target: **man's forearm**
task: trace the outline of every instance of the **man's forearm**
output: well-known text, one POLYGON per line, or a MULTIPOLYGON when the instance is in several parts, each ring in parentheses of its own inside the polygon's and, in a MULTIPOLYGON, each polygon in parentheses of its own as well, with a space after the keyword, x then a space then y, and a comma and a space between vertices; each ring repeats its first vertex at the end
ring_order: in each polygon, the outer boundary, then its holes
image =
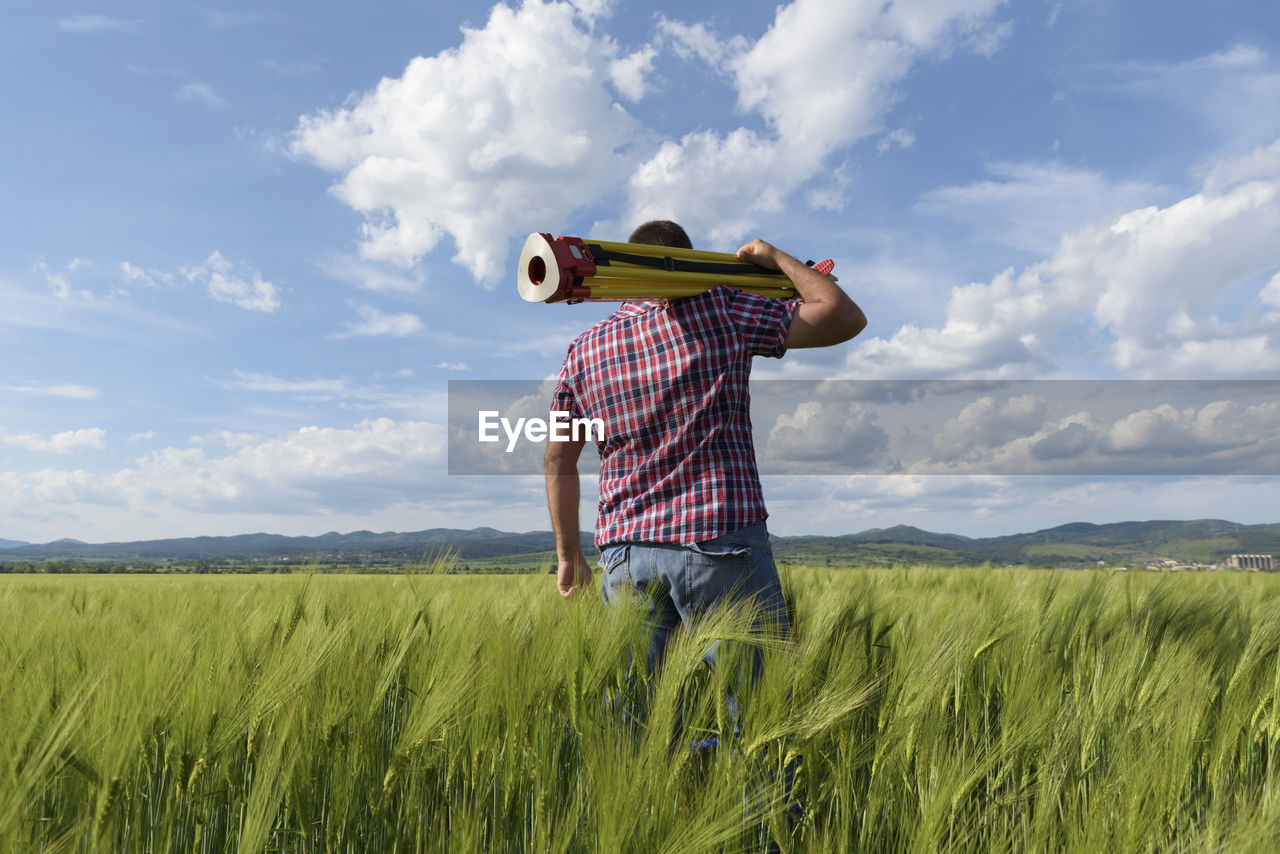
POLYGON ((581 548, 579 524, 580 479, 575 467, 569 471, 552 471, 549 467, 545 473, 549 507, 556 545, 557 557, 561 560, 571 560, 581 548))
POLYGON ((579 442, 562 443, 549 443, 544 457, 544 470, 548 500, 558 559, 569 560, 582 552, 578 525, 579 524, 580 479, 577 467, 583 444, 579 442))
POLYGON ((842 304, 852 302, 845 292, 829 277, 806 265, 788 253, 778 250, 775 258, 779 271, 786 275, 795 287, 798 295, 805 303, 812 305, 821 303, 842 304))
POLYGON ((819 347, 841 343, 857 335, 867 325, 866 317, 849 296, 829 277, 801 263, 796 258, 757 238, 738 250, 737 257, 783 273, 795 287, 802 303, 792 315, 785 342, 788 348, 819 347))

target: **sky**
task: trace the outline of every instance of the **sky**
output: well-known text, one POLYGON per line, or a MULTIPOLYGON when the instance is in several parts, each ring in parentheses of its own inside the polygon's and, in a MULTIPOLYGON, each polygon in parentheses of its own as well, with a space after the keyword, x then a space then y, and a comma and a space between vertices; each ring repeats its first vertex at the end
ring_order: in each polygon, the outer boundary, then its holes
MULTIPOLYGON (((480 527, 531 531, 549 526, 540 477, 448 474, 446 431, 450 380, 543 380, 555 374, 569 341, 613 306, 525 304, 514 289, 515 255, 531 231, 622 241, 636 223, 659 216, 684 223, 698 248, 726 251, 759 236, 802 258, 834 258, 841 284, 866 312, 870 325, 853 343, 755 362, 758 380, 991 380, 991 394, 939 426, 939 436, 990 446, 1049 435, 1026 411, 1053 413, 1057 430, 1072 427, 1062 406, 1028 404, 1026 386, 995 381, 1280 380, 1280 7, 1272 1, 800 0, 793 2, 399 2, 220 5, 120 2, 86 5, 16 0, 0 33, 0 92, 8 112, 0 151, 0 539, 112 541, 202 535, 480 527)), ((902 523, 982 537, 1081 521, 1209 518, 1275 523, 1280 494, 1273 468, 1118 475, 1096 456, 1119 430, 1126 455, 1167 448, 1175 432, 1184 458, 1222 446, 1240 418, 1256 442, 1277 434, 1273 403, 1234 403, 1227 383, 1221 396, 1153 405, 1074 429, 1097 437, 1092 464, 1074 475, 909 467, 873 474, 769 474, 763 481, 774 534, 840 534, 902 523)), ((855 409, 780 412, 756 430, 836 448, 877 416, 855 409)), ((584 484, 583 527, 594 519, 594 482, 584 484)))

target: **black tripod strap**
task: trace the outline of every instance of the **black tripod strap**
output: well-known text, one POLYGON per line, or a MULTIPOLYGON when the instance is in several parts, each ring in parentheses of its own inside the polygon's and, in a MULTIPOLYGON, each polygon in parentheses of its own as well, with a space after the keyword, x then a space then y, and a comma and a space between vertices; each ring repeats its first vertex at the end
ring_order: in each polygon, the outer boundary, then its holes
POLYGON ((755 265, 744 263, 727 263, 692 261, 676 259, 669 256, 660 257, 605 251, 599 245, 587 244, 597 266, 609 266, 612 261, 665 270, 669 272, 694 273, 703 273, 721 275, 759 275, 769 273, 755 265))

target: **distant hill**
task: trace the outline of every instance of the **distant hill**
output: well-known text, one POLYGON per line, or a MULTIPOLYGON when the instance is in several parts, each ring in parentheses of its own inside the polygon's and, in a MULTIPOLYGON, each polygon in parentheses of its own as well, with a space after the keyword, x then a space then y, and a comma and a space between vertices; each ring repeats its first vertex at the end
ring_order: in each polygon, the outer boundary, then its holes
MULTIPOLYGON (((420 563, 450 549, 461 559, 481 559, 554 550, 554 538, 551 532, 514 533, 483 527, 469 530, 439 528, 410 533, 358 531, 347 534, 332 532, 312 537, 293 537, 263 533, 221 537, 202 537, 94 544, 65 539, 43 544, 23 544, 3 550, 1 560, 173 561, 192 560, 219 561, 258 561, 280 559, 358 561, 362 559, 420 563)), ((583 542, 589 546, 590 536, 586 535, 583 542)))
POLYGON ((1133 564, 1144 563, 1163 557, 1186 562, 1217 563, 1236 553, 1280 554, 1280 524, 1247 525, 1221 520, 1161 520, 1104 524, 1072 523, 1034 532, 987 538, 970 538, 952 534, 938 534, 905 525, 837 537, 780 537, 774 551, 783 560, 806 562, 830 560, 833 566, 843 562, 874 563, 923 562, 957 565, 998 564, 1053 565, 1103 562, 1133 564))
MULTIPOLYGON (((1218 563, 1235 553, 1280 555, 1280 524, 1244 525, 1220 519, 1125 522, 1108 524, 1072 523, 1034 532, 987 538, 974 538, 902 525, 840 536, 773 537, 775 554, 782 563, 845 565, 920 563, 947 565, 1012 564, 1042 566, 1103 562, 1137 564, 1163 557, 1185 562, 1218 563)), ((409 533, 360 531, 343 534, 332 532, 313 537, 292 537, 263 533, 224 537, 203 537, 95 544, 66 539, 39 545, 0 540, 0 562, 60 560, 92 562, 230 562, 313 561, 319 563, 422 563, 450 549, 460 561, 546 560, 554 551, 554 536, 548 531, 514 533, 483 527, 469 530, 438 528, 409 533)), ((582 534, 584 550, 592 556, 591 534, 582 534)))
POLYGON ((6 549, 29 545, 30 544, 22 541, 9 540, 0 538, 0 549, 6 549))

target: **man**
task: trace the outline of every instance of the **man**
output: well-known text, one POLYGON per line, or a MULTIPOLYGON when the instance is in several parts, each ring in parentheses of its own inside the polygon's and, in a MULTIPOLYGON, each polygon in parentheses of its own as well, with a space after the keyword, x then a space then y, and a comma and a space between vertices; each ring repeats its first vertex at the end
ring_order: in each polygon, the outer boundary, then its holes
MULTIPOLYGON (((789 632, 783 598, 765 527, 766 515, 751 438, 748 381, 753 356, 781 357, 788 348, 826 347, 847 341, 866 327, 865 315, 834 281, 758 238, 738 249, 738 258, 785 274, 801 299, 779 301, 721 286, 698 296, 667 302, 627 302, 576 339, 567 352, 551 409, 604 421, 595 545, 600 549, 605 601, 649 594, 647 620, 653 631, 648 652, 649 671, 655 672, 674 629, 710 608, 753 598, 762 617, 785 637, 789 632)), ((579 483, 577 465, 583 442, 547 442, 544 467, 558 558, 557 584, 562 597, 591 582, 592 573, 581 548, 578 527, 579 483)), ((637 228, 628 242, 692 249, 685 231, 671 221, 652 221, 637 228)))

